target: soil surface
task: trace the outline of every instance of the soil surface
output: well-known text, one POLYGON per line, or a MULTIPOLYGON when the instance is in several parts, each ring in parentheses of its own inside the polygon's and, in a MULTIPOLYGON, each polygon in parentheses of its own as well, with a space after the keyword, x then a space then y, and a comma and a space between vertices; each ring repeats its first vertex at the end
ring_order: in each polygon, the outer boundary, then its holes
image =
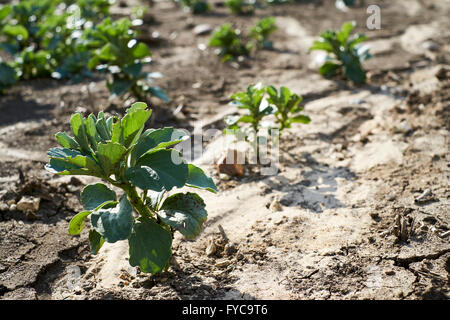
MULTIPOLYGON (((253 17, 231 16, 221 2, 216 1, 210 14, 192 16, 169 1, 156 1, 141 27, 142 39, 150 44, 155 62, 150 68, 165 75, 156 83, 165 89, 172 101, 167 105, 155 99, 152 127, 174 126, 191 130, 201 122, 203 129, 224 127, 223 117, 238 111, 228 104, 230 95, 258 82, 278 87, 282 85, 304 96, 305 113, 312 118, 311 124, 294 126, 281 138, 279 170, 276 175, 264 176, 258 167, 248 166, 243 177, 229 177, 217 173, 210 154, 223 144, 219 137, 205 144, 207 151, 195 159, 213 177, 220 191, 217 195, 202 191, 209 214, 203 233, 193 241, 175 237, 172 264, 168 271, 152 276, 129 266, 127 242, 105 244, 97 256, 90 255, 87 227, 78 238, 67 235, 68 222, 81 208, 79 197, 84 185, 93 181, 82 177, 57 177, 45 171, 46 151, 56 145, 55 132, 69 130, 69 117, 74 111, 124 114, 124 101, 110 101, 102 78, 76 84, 42 79, 22 83, 0 98, 0 299, 450 299, 450 157, 449 148, 450 76, 450 4, 445 0, 376 1, 381 9, 381 30, 366 29, 367 3, 343 12, 336 9, 333 1, 304 1, 257 10, 253 17), (368 71, 368 84, 356 87, 341 79, 326 80, 317 73, 316 54, 308 53, 308 48, 320 32, 328 28, 336 29, 349 19, 357 22, 357 31, 368 35, 373 57, 363 65, 368 71), (194 26, 206 24, 214 28, 228 21, 245 31, 259 18, 275 15, 278 29, 273 36, 274 50, 261 50, 253 57, 237 63, 223 64, 207 45, 210 35, 195 35, 194 26), (37 211, 21 212, 18 208, 20 202, 27 199, 39 206, 37 211)), ((116 15, 126 15, 138 1, 128 1, 128 7, 113 8, 116 15)))

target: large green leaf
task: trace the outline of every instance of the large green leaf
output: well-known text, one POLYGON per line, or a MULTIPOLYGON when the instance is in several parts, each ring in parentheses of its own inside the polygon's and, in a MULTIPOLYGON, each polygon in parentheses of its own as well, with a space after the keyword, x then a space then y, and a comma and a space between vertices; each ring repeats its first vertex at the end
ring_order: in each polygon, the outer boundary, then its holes
POLYGON ((90 245, 91 249, 91 253, 95 255, 97 254, 105 241, 99 233, 94 229, 90 229, 89 236, 90 245))
POLYGON ((340 31, 338 32, 337 33, 337 38, 341 45, 345 45, 349 36, 351 32, 355 27, 355 22, 353 21, 351 22, 347 22, 343 24, 340 31))
MULTIPOLYGON (((96 122, 96 126, 97 132, 102 140, 105 141, 110 140, 111 138, 110 130, 109 130, 108 126, 104 117, 104 113, 100 111, 99 116, 96 122)), ((114 119, 110 118, 107 120, 111 119, 111 121, 114 119)))
POLYGON ((138 222, 134 224, 132 233, 129 239, 129 250, 130 258, 129 262, 131 266, 139 266, 142 272, 154 274, 161 271, 167 264, 171 256, 172 238, 171 233, 150 219, 140 218, 138 222))
POLYGON ((114 172, 115 167, 121 160, 126 153, 127 152, 126 148, 118 143, 109 142, 105 144, 101 143, 98 145, 98 149, 96 154, 99 161, 104 171, 107 176, 114 172))
POLYGON ((207 218, 207 212, 205 209, 205 204, 201 197, 194 193, 179 193, 171 196, 166 199, 157 213, 163 222, 169 225, 183 234, 186 238, 191 239, 197 236, 201 232, 203 223, 207 218))
POLYGON ((114 53, 114 45, 110 43, 106 43, 102 48, 97 51, 97 56, 102 60, 108 61, 110 60, 114 60, 116 57, 114 53))
POLYGON ((150 51, 146 44, 142 43, 139 43, 132 48, 133 56, 136 59, 140 59, 151 56, 151 52, 150 51))
POLYGON ((80 148, 78 143, 71 137, 65 132, 57 132, 55 136, 58 142, 62 147, 67 148, 74 149, 78 150, 80 148))
POLYGON ((311 120, 309 116, 302 115, 298 115, 298 116, 293 117, 289 119, 289 122, 292 123, 299 123, 308 124, 312 121, 311 120))
POLYGON ((5 89, 10 86, 16 83, 18 78, 15 69, 11 67, 5 63, 1 62, 1 58, 0 61, 0 93, 5 89))
POLYGON ((350 63, 345 66, 345 72, 346 76, 354 82, 358 84, 364 84, 366 80, 366 76, 365 72, 360 65, 361 64, 355 63, 350 63))
POLYGON ((189 170, 189 174, 188 179, 186 183, 187 186, 203 189, 207 190, 214 193, 218 192, 217 186, 215 184, 212 178, 207 176, 202 169, 192 164, 188 165, 189 170))
POLYGON ((333 52, 333 48, 331 44, 327 42, 323 41, 314 41, 313 45, 309 48, 310 51, 317 50, 323 50, 327 52, 333 52))
POLYGON ((123 144, 122 128, 122 124, 120 120, 113 123, 112 127, 111 140, 111 141, 117 143, 123 144))
POLYGON ((333 77, 335 74, 336 76, 337 71, 341 66, 338 64, 328 61, 329 62, 325 62, 319 69, 319 73, 324 76, 328 78, 333 77))
POLYGON ((142 102, 134 102, 130 107, 126 109, 126 114, 131 113, 138 110, 144 110, 148 107, 146 103, 142 102))
POLYGON ((0 7, 0 22, 5 18, 11 13, 12 9, 10 5, 3 5, 1 6, 0 7))
POLYGON ((92 150, 97 151, 97 145, 100 140, 100 136, 97 132, 96 124, 96 120, 94 116, 91 114, 85 121, 85 127, 87 136, 91 146, 92 150))
POLYGON ((108 82, 107 85, 112 97, 116 96, 120 96, 130 90, 131 88, 135 83, 135 81, 126 79, 115 78, 112 83, 108 82))
POLYGON ((148 92, 152 95, 162 100, 167 103, 171 101, 163 89, 157 86, 152 86, 148 88, 148 92))
POLYGON ((91 150, 89 144, 83 117, 80 113, 76 113, 72 115, 70 122, 72 131, 75 137, 75 139, 80 146, 82 151, 86 152, 87 153, 91 153, 91 150))
POLYGON ((132 212, 132 207, 125 194, 123 195, 120 200, 117 206, 113 208, 103 209, 103 208, 92 213, 91 218, 91 224, 93 227, 107 242, 112 243, 129 238, 132 228, 134 220, 132 212))
POLYGON ((370 40, 368 39, 370 38, 363 34, 358 34, 351 38, 353 39, 349 41, 348 46, 351 49, 355 47, 358 44, 365 41, 370 40))
POLYGON ((68 230, 70 235, 78 235, 80 234, 84 227, 84 221, 91 213, 91 211, 83 211, 74 216, 70 221, 68 230))
POLYGON ((125 147, 129 147, 135 140, 139 138, 139 136, 143 129, 146 122, 150 118, 152 111, 150 110, 138 109, 134 111, 126 114, 122 121, 122 135, 125 147))
POLYGON ((91 184, 86 186, 83 190, 81 194, 81 202, 83 206, 86 210, 95 210, 104 203, 111 201, 116 201, 117 197, 115 192, 107 187, 107 186, 101 183, 91 184))
POLYGON ((48 156, 51 158, 60 159, 65 161, 83 168, 86 168, 93 172, 98 173, 100 169, 95 161, 92 157, 83 155, 78 151, 66 148, 54 147, 56 148, 51 148, 48 152, 48 156))
POLYGON ((127 169, 126 174, 126 178, 134 185, 144 190, 151 190, 159 192, 163 190, 164 186, 161 182, 157 173, 151 168, 147 166, 142 166, 140 167, 132 167, 127 169))
POLYGON ((8 24, 1 30, 4 34, 15 38, 21 38, 19 39, 25 41, 27 40, 29 35, 27 29, 21 25, 10 25, 8 24))
POLYGON ((138 159, 147 152, 151 150, 158 149, 162 149, 179 143, 183 141, 188 137, 184 131, 177 129, 166 127, 168 128, 156 129, 150 129, 144 132, 140 138, 133 151, 133 158, 138 159))
POLYGON ((64 160, 55 158, 51 158, 48 164, 45 165, 45 169, 50 172, 53 173, 60 175, 88 175, 97 176, 96 174, 88 169, 75 165, 64 160))
POLYGON ((254 122, 254 118, 252 116, 248 115, 244 115, 240 117, 237 122, 244 123, 250 123, 254 122))
POLYGON ((142 70, 142 66, 143 67, 141 63, 135 63, 128 66, 124 67, 123 68, 123 72, 133 77, 134 78, 136 78, 141 75, 142 70))
MULTIPOLYGON (((178 151, 172 149, 172 150, 159 149, 154 152, 145 154, 137 162, 135 168, 148 167, 155 171, 158 176, 161 183, 164 187, 166 191, 170 191, 174 187, 182 188, 188 179, 189 170, 188 166, 178 151)), ((154 191, 160 191, 159 189, 154 191)))

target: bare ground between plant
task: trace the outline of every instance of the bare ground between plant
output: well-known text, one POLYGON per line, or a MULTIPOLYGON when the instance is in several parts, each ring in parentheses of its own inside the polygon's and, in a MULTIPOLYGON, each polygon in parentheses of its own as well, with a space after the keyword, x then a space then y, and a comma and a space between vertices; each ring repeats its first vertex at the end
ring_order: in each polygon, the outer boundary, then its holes
POLYGON ((304 96, 305 111, 313 120, 308 126, 300 125, 290 130, 281 141, 280 172, 274 176, 261 176, 258 169, 248 168, 244 177, 223 179, 209 163, 208 153, 196 160, 212 175, 220 190, 217 195, 203 194, 210 215, 203 232, 194 242, 175 238, 173 263, 168 271, 152 277, 128 267, 126 242, 105 246, 97 257, 90 256, 86 229, 79 238, 67 235, 68 222, 81 208, 78 198, 86 179, 54 177, 43 170, 48 149, 56 145, 53 133, 68 129, 68 118, 73 111, 96 112, 105 107, 111 113, 125 111, 116 100, 110 105, 101 79, 75 84, 46 80, 30 81, 13 88, 0 102, 0 299, 448 299, 450 266, 449 201, 450 164, 449 145, 449 22, 450 7, 443 2, 398 1, 393 4, 382 0, 382 31, 365 30, 365 6, 346 13, 336 11, 332 2, 309 2, 268 8, 249 18, 228 16, 224 8, 213 7, 215 14, 194 17, 163 1, 150 10, 155 22, 142 28, 144 37, 158 30, 159 39, 151 39, 155 62, 152 68, 165 74, 158 84, 166 90, 173 101, 167 106, 155 100, 156 120, 153 127, 174 126, 190 129, 200 120, 207 127, 222 128, 223 115, 237 111, 228 105, 229 95, 259 81, 277 86, 283 85, 304 96), (369 74, 368 84, 361 87, 350 86, 340 79, 333 81, 321 78, 312 67, 313 57, 307 53, 308 44, 319 32, 329 27, 336 28, 347 20, 357 20, 359 31, 370 35, 374 58, 366 63, 369 74), (279 29, 273 36, 275 51, 262 51, 239 67, 221 64, 211 50, 200 51, 198 44, 207 44, 209 36, 196 36, 193 32, 194 25, 209 24, 214 27, 230 20, 244 30, 264 15, 276 15, 279 29), (9 207, 25 195, 41 199, 39 211, 27 215, 9 207), (432 194, 422 201, 414 200, 428 188, 432 194), (435 45, 433 50, 423 44, 427 41, 435 45))

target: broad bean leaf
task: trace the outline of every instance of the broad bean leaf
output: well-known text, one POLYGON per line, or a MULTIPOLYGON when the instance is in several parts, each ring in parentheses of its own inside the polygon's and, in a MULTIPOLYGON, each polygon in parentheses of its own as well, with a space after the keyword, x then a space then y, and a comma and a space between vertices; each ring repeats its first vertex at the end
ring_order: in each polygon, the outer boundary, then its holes
POLYGON ((156 149, 164 149, 179 143, 187 139, 188 137, 184 131, 172 128, 164 128, 160 129, 151 129, 147 130, 142 134, 133 151, 132 155, 132 159, 139 159, 141 156, 150 151, 154 151, 156 149))
POLYGON ((165 93, 163 89, 157 86, 152 86, 148 88, 148 92, 152 95, 164 101, 165 102, 170 102, 170 100, 166 93, 165 93))
POLYGON ((75 149, 77 150, 81 148, 74 138, 70 137, 67 133, 63 132, 58 132, 55 136, 58 142, 61 146, 65 148, 75 149))
POLYGON ((107 187, 105 184, 100 183, 91 184, 86 186, 83 190, 81 194, 81 202, 85 210, 93 211, 106 202, 112 201, 116 201, 117 197, 115 192, 107 187))
POLYGON ((171 256, 172 238, 171 233, 150 219, 142 218, 138 218, 139 221, 134 224, 132 232, 129 238, 129 251, 130 257, 129 262, 131 266, 139 266, 142 271, 148 273, 156 273, 162 270, 167 264, 171 256))
POLYGON ((188 165, 189 170, 189 174, 188 179, 186 183, 187 186, 207 190, 214 193, 217 193, 218 191, 217 187, 214 182, 212 178, 206 175, 202 169, 192 164, 188 165))
POLYGON ((191 239, 197 236, 201 232, 203 223, 207 218, 207 213, 205 209, 205 204, 201 197, 194 193, 179 193, 171 196, 166 199, 157 213, 163 222, 182 233, 186 238, 191 239))
POLYGON ((136 166, 129 171, 127 171, 127 175, 131 182, 142 189, 148 189, 156 191, 161 191, 162 189, 155 189, 154 182, 147 184, 147 179, 151 175, 152 179, 156 178, 155 173, 159 179, 159 182, 166 191, 170 191, 174 187, 182 188, 188 179, 189 171, 188 166, 178 151, 174 150, 158 149, 152 153, 148 153, 143 156, 137 161, 136 166), (145 167, 152 169, 150 170, 136 170, 145 167), (139 173, 145 174, 147 171, 148 175, 140 177, 139 173))
POLYGON ((98 160, 104 171, 107 176, 114 172, 115 167, 118 165, 126 153, 127 149, 119 143, 111 142, 101 143, 98 145, 98 149, 96 153, 98 160))
POLYGON ((123 195, 118 203, 115 207, 106 209, 100 209, 92 213, 91 218, 91 224, 93 227, 107 242, 112 243, 122 240, 128 239, 131 233, 134 220, 132 212, 132 207, 125 194, 123 195))
POLYGON ((68 230, 70 235, 79 235, 84 228, 84 222, 87 217, 91 214, 91 211, 82 211, 76 215, 72 218, 69 224, 69 228, 68 230))
POLYGON ((89 234, 90 248, 91 246, 91 253, 95 255, 97 254, 104 243, 105 241, 99 233, 94 229, 90 229, 89 234))
POLYGON ((89 154, 91 153, 91 150, 86 132, 86 130, 83 117, 80 113, 75 113, 71 118, 70 122, 72 131, 74 135, 75 139, 80 146, 81 150, 89 154))
POLYGON ((143 109, 138 109, 126 114, 122 121, 122 134, 124 145, 125 147, 129 147, 134 141, 138 139, 143 129, 145 124, 151 115, 152 111, 143 109))
POLYGON ((341 66, 342 65, 338 64, 328 61, 329 62, 325 62, 319 69, 319 73, 324 76, 328 78, 332 77, 336 75, 337 71, 341 66))

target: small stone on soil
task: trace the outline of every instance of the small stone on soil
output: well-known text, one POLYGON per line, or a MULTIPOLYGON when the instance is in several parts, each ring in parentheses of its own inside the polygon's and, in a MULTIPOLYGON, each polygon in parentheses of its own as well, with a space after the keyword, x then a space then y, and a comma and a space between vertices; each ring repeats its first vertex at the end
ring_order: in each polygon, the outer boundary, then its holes
POLYGON ((40 198, 38 198, 25 196, 21 198, 21 199, 17 204, 17 210, 24 212, 35 212, 39 210, 40 198))
POLYGON ((229 265, 230 265, 231 262, 227 259, 220 259, 222 260, 218 260, 215 265, 217 267, 222 268, 220 267, 225 267, 229 265))
POLYGON ((193 30, 194 34, 198 36, 201 35, 205 35, 211 33, 213 29, 211 25, 207 24, 199 24, 201 25, 197 25, 193 30))
POLYGON ((391 270, 386 270, 385 273, 387 275, 395 275, 395 271, 391 270))

